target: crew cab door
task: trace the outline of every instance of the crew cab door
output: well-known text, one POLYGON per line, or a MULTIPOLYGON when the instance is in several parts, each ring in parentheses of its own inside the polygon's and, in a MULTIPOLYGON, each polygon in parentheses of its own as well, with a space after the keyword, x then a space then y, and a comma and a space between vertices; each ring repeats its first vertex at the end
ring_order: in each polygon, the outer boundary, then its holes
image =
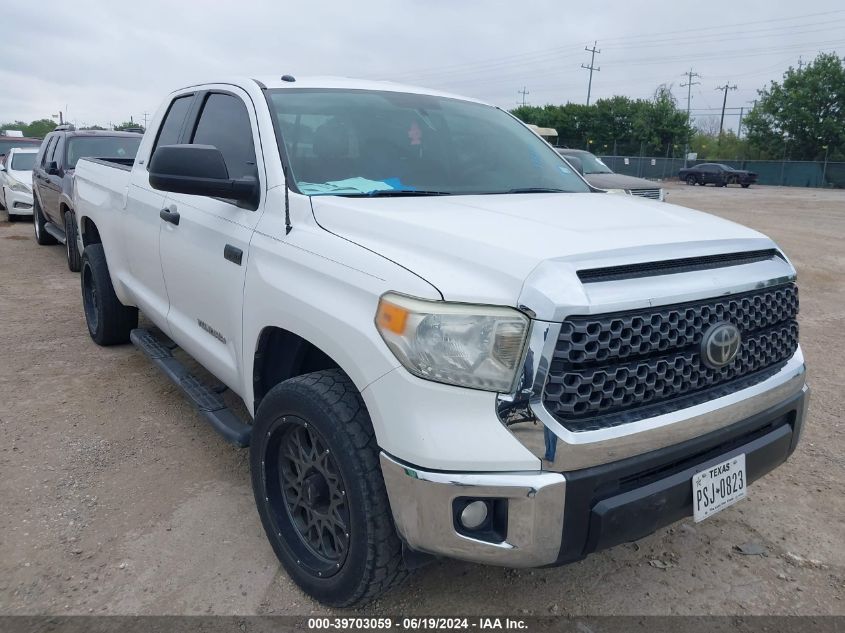
POLYGON ((239 394, 242 389, 242 327, 243 289, 250 242, 263 206, 265 176, 254 106, 246 93, 231 86, 221 86, 219 90, 211 88, 199 94, 182 142, 214 146, 222 152, 230 178, 256 178, 262 198, 251 205, 230 200, 177 193, 169 194, 166 203, 167 212, 161 222, 160 252, 162 268, 170 302, 167 320, 172 338, 219 379, 239 394))
POLYGON ((166 193, 151 188, 148 167, 150 158, 158 146, 175 144, 179 143, 187 121, 196 99, 195 91, 175 96, 168 105, 152 143, 145 141, 140 148, 131 173, 124 215, 123 247, 128 269, 124 283, 130 291, 141 309, 164 329, 169 308, 169 300, 159 259, 161 223, 160 214, 165 205, 166 193))

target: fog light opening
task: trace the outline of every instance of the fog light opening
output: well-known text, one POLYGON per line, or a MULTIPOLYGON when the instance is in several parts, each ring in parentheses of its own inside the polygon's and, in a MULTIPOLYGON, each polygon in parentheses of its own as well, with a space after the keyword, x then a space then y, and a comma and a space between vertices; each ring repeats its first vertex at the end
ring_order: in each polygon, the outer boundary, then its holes
POLYGON ((468 530, 474 530, 479 528, 484 525, 488 518, 489 510, 487 502, 480 500, 476 500, 468 503, 461 512, 460 517, 461 524, 468 530))

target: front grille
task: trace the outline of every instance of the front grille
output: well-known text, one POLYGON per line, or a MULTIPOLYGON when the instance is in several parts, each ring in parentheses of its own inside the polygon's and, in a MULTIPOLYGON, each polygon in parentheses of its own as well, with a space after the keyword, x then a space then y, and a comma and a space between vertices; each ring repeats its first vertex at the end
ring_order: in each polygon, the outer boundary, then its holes
POLYGON ((564 321, 553 355, 543 397, 547 410, 570 431, 582 431, 606 428, 669 412, 748 387, 770 376, 796 352, 798 343, 798 292, 794 283, 745 293, 689 303, 594 316, 573 316, 564 321), (743 335, 737 358, 721 369, 711 369, 700 360, 699 348, 704 332, 712 325, 722 321, 734 323, 743 335))
POLYGON ((652 199, 659 200, 660 198, 660 188, 656 188, 654 189, 630 189, 631 195, 652 199))

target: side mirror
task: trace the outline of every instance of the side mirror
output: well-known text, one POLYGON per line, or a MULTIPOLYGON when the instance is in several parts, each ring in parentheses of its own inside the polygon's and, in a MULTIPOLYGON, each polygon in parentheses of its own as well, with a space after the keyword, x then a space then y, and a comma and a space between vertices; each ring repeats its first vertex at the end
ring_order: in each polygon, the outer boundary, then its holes
POLYGON ((45 170, 48 175, 57 175, 59 172, 58 165, 54 160, 46 164, 45 170))
POLYGON ((253 179, 231 179, 222 154, 215 146, 192 144, 164 146, 157 148, 149 163, 149 183, 154 189, 176 193, 224 198, 240 201, 252 201, 257 199, 257 181, 253 179))
POLYGON ((583 164, 580 158, 573 156, 564 156, 565 160, 573 167, 573 169, 583 176, 584 173, 583 168, 583 164))
POLYGON ((6 167, 4 163, 0 162, 0 172, 4 172, 6 171, 6 167))

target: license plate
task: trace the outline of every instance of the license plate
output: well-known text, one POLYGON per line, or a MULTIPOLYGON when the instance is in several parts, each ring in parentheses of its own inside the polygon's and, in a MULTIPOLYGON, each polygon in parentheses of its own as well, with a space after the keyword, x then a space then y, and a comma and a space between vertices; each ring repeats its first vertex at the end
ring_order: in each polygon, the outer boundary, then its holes
POLYGON ((746 497, 747 481, 745 463, 745 454, 740 454, 721 463, 710 467, 693 475, 692 481, 694 508, 694 521, 699 522, 746 497))

